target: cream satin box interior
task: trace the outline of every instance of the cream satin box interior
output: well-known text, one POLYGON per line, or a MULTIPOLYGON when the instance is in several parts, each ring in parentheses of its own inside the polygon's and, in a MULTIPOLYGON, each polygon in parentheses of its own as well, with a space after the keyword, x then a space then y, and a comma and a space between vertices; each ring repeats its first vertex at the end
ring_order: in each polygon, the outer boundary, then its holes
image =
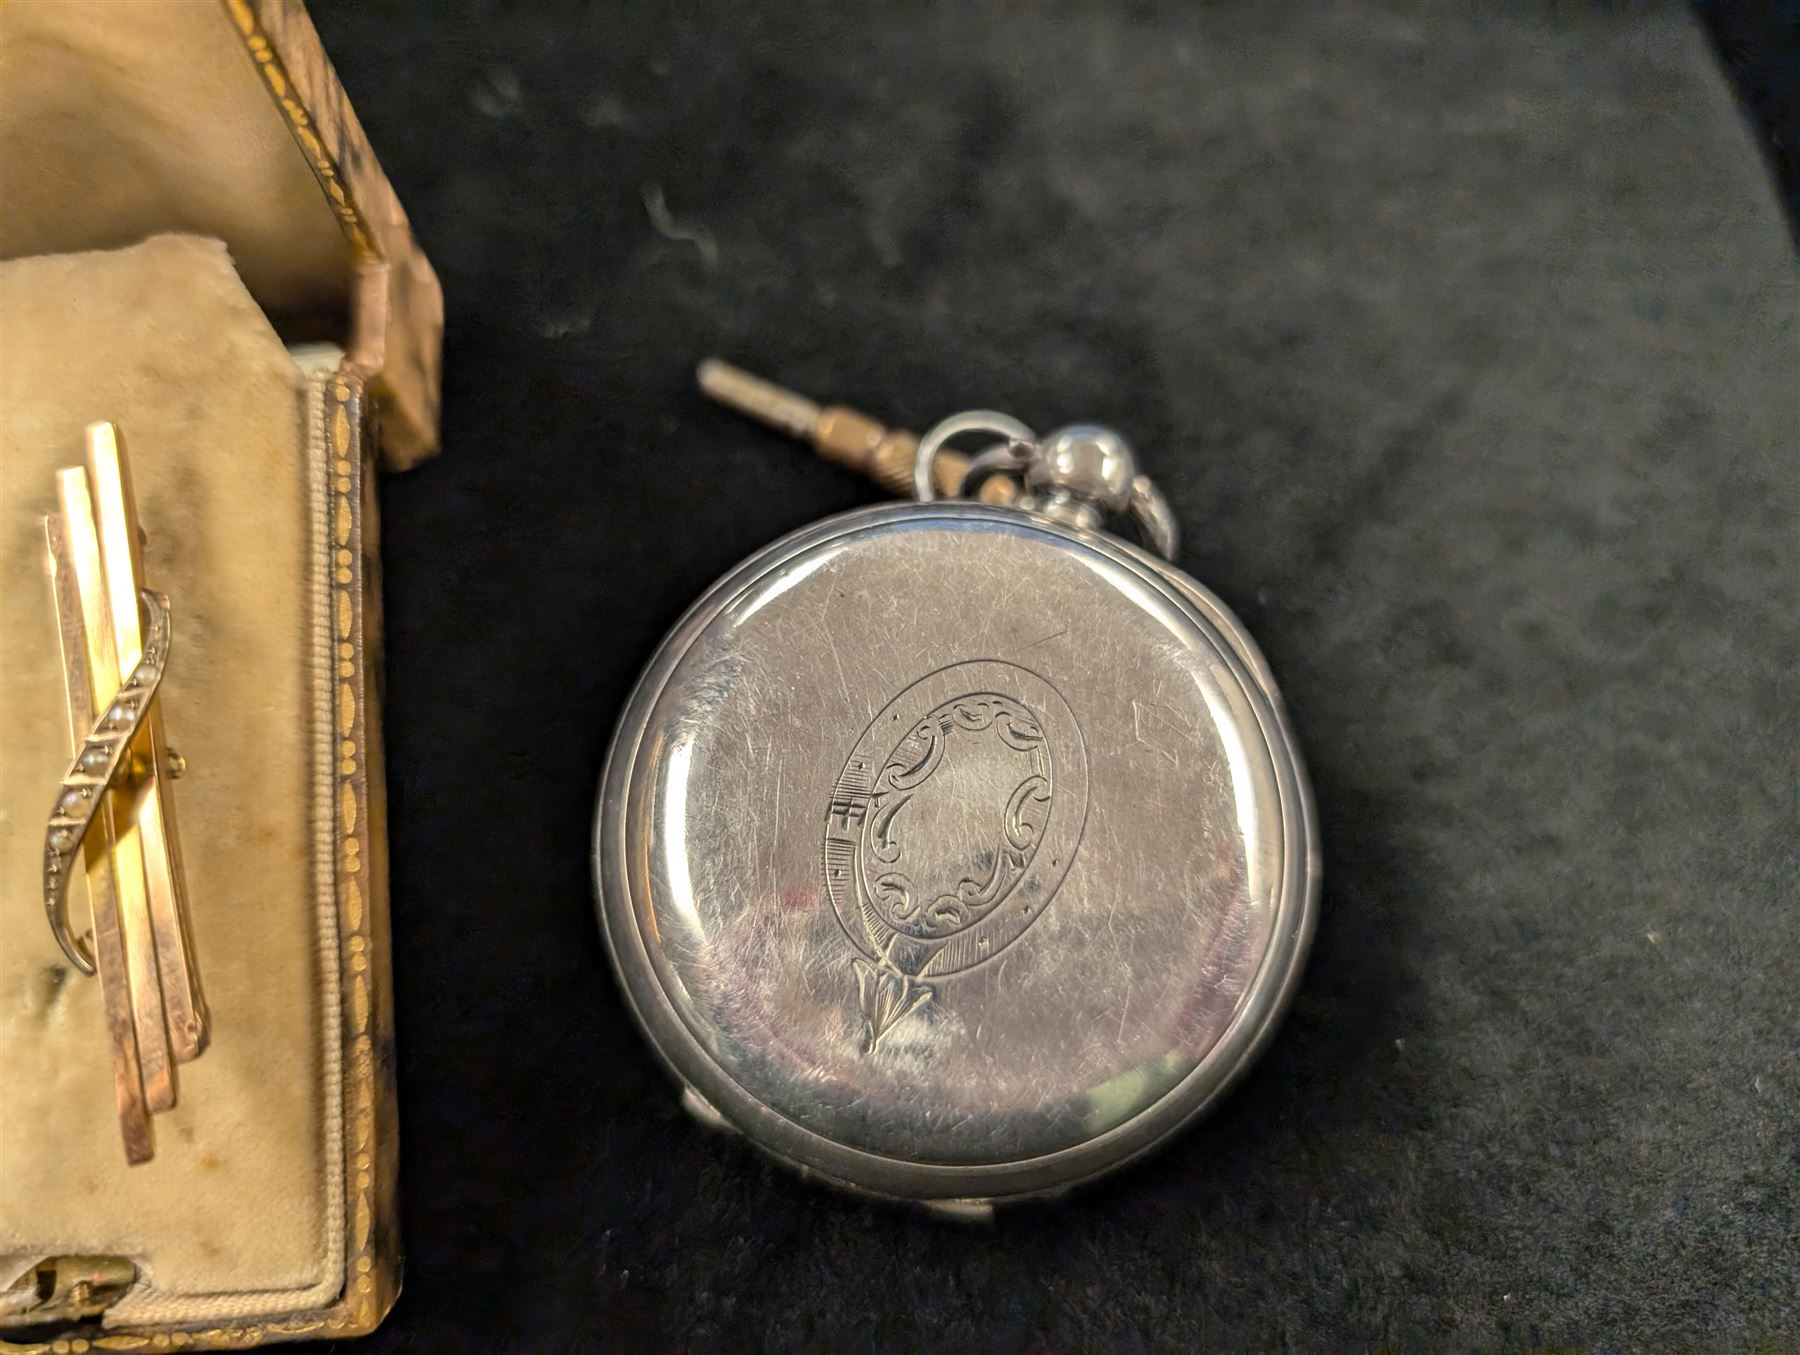
MULTIPOLYGON (((386 1314, 399 1285, 384 814, 377 697, 380 629, 374 466, 402 469, 434 449, 442 297, 301 7, 292 0, 0 0, 0 1080, 0 1349, 58 1351, 202 1348, 368 1331, 386 1314), (46 816, 70 756, 42 521, 56 507, 54 469, 82 463, 84 425, 101 419, 121 425, 136 480, 148 583, 172 599, 172 652, 161 696, 164 726, 187 766, 176 788, 195 947, 212 1018, 211 1048, 180 1070, 178 1106, 157 1118, 154 1160, 130 1168, 122 1151, 97 982, 68 966, 46 926, 38 883, 46 816)), ((84 928, 87 904, 78 886, 72 913, 84 928)))

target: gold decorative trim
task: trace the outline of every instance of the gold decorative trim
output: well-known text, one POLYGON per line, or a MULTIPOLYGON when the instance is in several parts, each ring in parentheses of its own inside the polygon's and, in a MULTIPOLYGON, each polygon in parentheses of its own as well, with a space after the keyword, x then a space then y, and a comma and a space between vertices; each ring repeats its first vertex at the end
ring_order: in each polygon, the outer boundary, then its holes
POLYGON ((352 430, 362 426, 361 385, 342 374, 330 384, 326 407, 332 498, 331 572, 333 595, 333 643, 337 680, 337 889, 344 958, 345 1030, 347 1221, 347 1286, 340 1325, 350 1331, 367 1331, 379 1321, 373 1242, 375 1208, 377 1079, 374 1036, 375 1002, 372 993, 372 913, 365 900, 370 781, 368 759, 380 754, 370 734, 364 699, 374 688, 368 678, 365 636, 361 628, 367 584, 363 552, 363 476, 372 473, 352 430))
POLYGON ((318 134, 307 108, 297 100, 285 65, 272 46, 248 0, 225 0, 225 5, 261 77, 280 108, 350 241, 359 254, 372 255, 379 253, 371 233, 340 172, 339 167, 318 134))
POLYGON ((444 298, 436 276, 413 236, 404 211, 386 179, 300 0, 216 0, 223 8, 350 241, 356 264, 350 294, 349 362, 367 378, 369 395, 383 410, 380 456, 386 469, 405 469, 437 450, 444 298))

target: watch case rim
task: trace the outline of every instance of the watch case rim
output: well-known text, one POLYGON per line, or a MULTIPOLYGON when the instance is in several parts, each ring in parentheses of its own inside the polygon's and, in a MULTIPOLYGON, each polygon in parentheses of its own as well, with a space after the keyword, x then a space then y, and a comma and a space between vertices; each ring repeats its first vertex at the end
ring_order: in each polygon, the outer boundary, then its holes
POLYGON ((819 519, 760 548, 720 577, 690 605, 653 651, 621 711, 603 766, 592 841, 596 907, 611 968, 639 1031, 679 1088, 700 1100, 763 1153, 802 1175, 861 1195, 929 1205, 985 1205, 1061 1195, 1153 1152, 1205 1115, 1262 1054, 1290 1005, 1316 929, 1321 879, 1317 818, 1310 785, 1283 699, 1259 648, 1226 604, 1181 571, 1111 534, 1069 527, 1016 508, 943 500, 873 505, 819 519), (767 573, 849 534, 898 522, 931 519, 1028 527, 1126 566, 1194 620, 1228 662, 1253 703, 1280 794, 1283 868, 1271 938, 1233 1017, 1206 1054, 1182 1079, 1125 1121, 1094 1137, 1038 1156, 977 1163, 919 1162, 856 1148, 808 1128, 761 1099, 714 1058, 668 997, 643 938, 627 880, 609 864, 621 858, 641 745, 649 717, 676 666, 707 625, 767 573))

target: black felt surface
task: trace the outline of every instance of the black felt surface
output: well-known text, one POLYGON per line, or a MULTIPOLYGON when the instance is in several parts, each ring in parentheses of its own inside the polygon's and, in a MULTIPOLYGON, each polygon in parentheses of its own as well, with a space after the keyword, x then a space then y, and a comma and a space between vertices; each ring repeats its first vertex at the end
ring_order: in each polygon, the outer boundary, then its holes
POLYGON ((1361 5, 1205 9, 832 7, 590 11, 320 5, 317 22, 449 295, 443 457, 384 486, 390 783, 407 1292, 368 1350, 1145 1350, 1211 1348, 1800 1348, 1800 1114, 1793 681, 1800 650, 1794 258, 1763 166, 1699 32, 1682 10, 1474 19, 1361 5), (1286 689, 1316 780, 1327 872, 1322 923, 1302 993, 1269 1055, 1219 1115, 1153 1160, 1060 1206, 1023 1208, 986 1229, 946 1226, 819 1192, 687 1121, 620 1006, 593 922, 587 853, 592 794, 615 711, 662 630, 709 580, 768 539, 874 491, 698 401, 688 374, 711 351, 916 428, 970 404, 1008 409, 1037 426, 1100 419, 1131 435, 1185 524, 1185 565, 1249 623, 1286 689))

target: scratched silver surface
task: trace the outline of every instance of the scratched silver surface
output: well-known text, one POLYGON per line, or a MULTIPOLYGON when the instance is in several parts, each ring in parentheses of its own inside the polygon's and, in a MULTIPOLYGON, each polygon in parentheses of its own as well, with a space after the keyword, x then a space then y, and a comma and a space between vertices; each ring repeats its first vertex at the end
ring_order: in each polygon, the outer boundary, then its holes
POLYGON ((1311 931, 1319 870, 1306 781, 1266 668, 1230 613, 1189 579, 1114 540, 1002 509, 958 503, 884 506, 818 524, 759 553, 705 596, 662 645, 623 716, 606 774, 595 835, 602 918, 620 978, 640 1023, 679 1079, 772 1153, 813 1172, 874 1193, 921 1198, 997 1198, 1054 1191, 1140 1154, 1202 1109, 1253 1056, 1286 1002, 1311 931))

